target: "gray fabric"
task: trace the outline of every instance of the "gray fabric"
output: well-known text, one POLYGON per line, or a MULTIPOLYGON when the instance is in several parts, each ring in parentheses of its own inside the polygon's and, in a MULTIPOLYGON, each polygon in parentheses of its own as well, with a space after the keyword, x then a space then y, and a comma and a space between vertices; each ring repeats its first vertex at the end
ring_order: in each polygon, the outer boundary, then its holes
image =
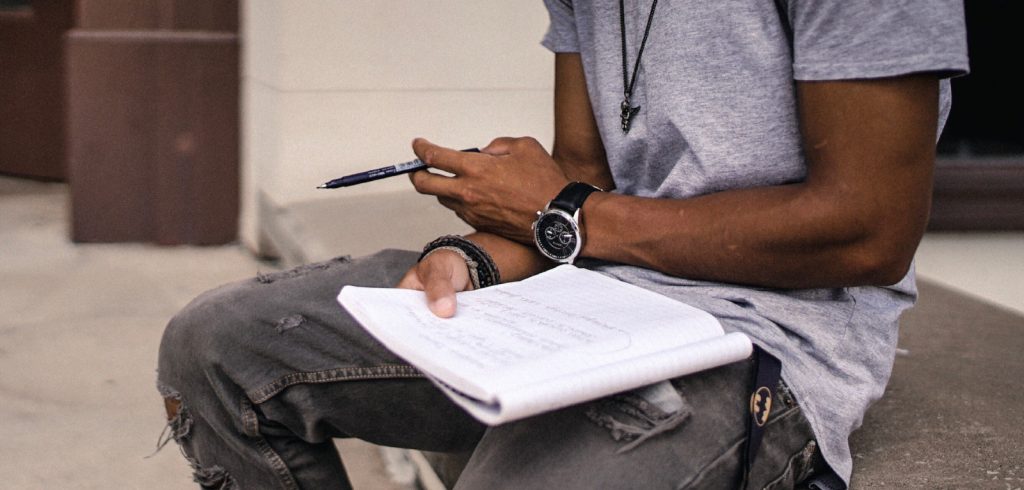
MULTIPOLYGON (((806 172, 795 110, 794 81, 885 77, 934 70, 946 76, 965 74, 968 68, 962 6, 958 1, 813 2, 792 0, 784 7, 794 34, 791 47, 774 1, 690 2, 663 0, 658 4, 632 101, 641 107, 627 136, 620 130, 619 111, 623 90, 618 2, 613 0, 578 2, 547 0, 552 23, 542 43, 553 52, 580 52, 583 61, 590 98, 618 192, 648 197, 685 198, 731 189, 802 181, 806 172)), ((721 320, 727 330, 744 332, 783 361, 783 373, 805 408, 827 461, 848 482, 852 467, 847 437, 860 425, 865 409, 882 394, 893 364, 899 314, 916 300, 913 270, 899 283, 887 288, 869 287, 804 290, 771 290, 689 280, 630 266, 583 260, 580 264, 710 311, 721 320)), ((651 1, 627 1, 626 17, 629 64, 632 68, 651 1)), ((941 82, 941 130, 951 103, 948 80, 941 82)))

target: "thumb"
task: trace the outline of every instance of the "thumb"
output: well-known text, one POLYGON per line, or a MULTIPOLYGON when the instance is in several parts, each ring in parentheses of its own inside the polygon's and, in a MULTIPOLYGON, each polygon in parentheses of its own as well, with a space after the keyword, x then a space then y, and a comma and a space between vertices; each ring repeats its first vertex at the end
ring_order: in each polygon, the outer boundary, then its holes
POLYGON ((424 283, 424 290, 426 294, 429 309, 437 316, 443 318, 449 318, 455 315, 456 307, 456 301, 455 290, 452 279, 449 275, 435 269, 434 273, 429 274, 424 283))
POLYGON ((424 286, 420 280, 417 271, 417 267, 415 266, 409 269, 397 285, 396 288, 419 290, 424 290, 424 286))

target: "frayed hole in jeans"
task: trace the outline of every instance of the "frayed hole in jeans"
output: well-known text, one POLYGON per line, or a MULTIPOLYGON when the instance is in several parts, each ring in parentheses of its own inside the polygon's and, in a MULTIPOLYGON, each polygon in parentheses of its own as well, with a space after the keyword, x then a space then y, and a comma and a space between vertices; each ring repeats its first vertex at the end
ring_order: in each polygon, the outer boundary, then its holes
POLYGON ((653 437, 670 431, 682 425, 689 417, 690 411, 680 397, 677 401, 682 402, 677 410, 668 412, 634 392, 606 398, 593 403, 585 410, 585 415, 596 424, 608 430, 613 440, 628 442, 617 450, 618 455, 634 449, 653 437))
POLYGON ((257 273, 256 281, 262 284, 269 284, 279 280, 292 278, 301 276, 313 271, 328 269, 337 264, 351 262, 350 256, 341 256, 327 261, 302 265, 289 270, 270 273, 257 273))
POLYGON ((179 445, 190 435, 193 425, 193 420, 186 406, 181 401, 180 396, 176 395, 171 397, 166 397, 165 400, 169 407, 176 406, 176 411, 166 423, 158 438, 155 451, 146 458, 153 456, 159 452, 172 440, 176 441, 179 445), (176 404, 170 402, 177 402, 176 404))
POLYGON ((193 470, 193 478, 202 488, 224 490, 229 490, 237 488, 233 479, 226 470, 218 465, 203 466, 187 452, 185 446, 194 426, 194 420, 187 406, 182 402, 180 394, 169 389, 162 389, 161 393, 166 393, 165 400, 170 418, 159 436, 156 450, 146 458, 152 457, 165 447, 172 440, 178 444, 181 453, 193 470))
POLYGON ((193 480, 205 489, 230 490, 236 488, 234 480, 228 472, 220 466, 214 465, 206 467, 202 467, 194 458, 186 457, 189 463, 193 468, 193 480))
POLYGON ((275 326, 276 330, 280 335, 287 331, 302 325, 307 320, 302 314, 293 314, 280 319, 275 326))

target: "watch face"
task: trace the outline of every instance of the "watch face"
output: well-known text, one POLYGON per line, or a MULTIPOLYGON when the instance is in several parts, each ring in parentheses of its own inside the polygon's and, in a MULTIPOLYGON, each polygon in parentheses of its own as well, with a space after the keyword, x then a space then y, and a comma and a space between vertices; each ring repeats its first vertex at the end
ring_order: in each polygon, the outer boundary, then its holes
POLYGON ((580 244, 578 227, 573 218, 563 211, 555 209, 544 213, 538 219, 534 228, 535 241, 541 252, 550 258, 560 261, 566 261, 577 255, 580 244))

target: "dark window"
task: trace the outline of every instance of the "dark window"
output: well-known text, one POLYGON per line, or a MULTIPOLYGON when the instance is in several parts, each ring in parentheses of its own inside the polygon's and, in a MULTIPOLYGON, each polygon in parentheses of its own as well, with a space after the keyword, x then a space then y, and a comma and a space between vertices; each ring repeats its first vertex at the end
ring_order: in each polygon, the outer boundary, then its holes
POLYGON ((1014 75, 1024 55, 1024 37, 1021 30, 1024 25, 1024 3, 1019 0, 974 0, 965 2, 965 10, 971 71, 970 75, 953 80, 953 106, 939 146, 940 156, 964 158, 981 157, 1024 157, 1024 88, 1019 77, 1014 75))
POLYGON ((0 0, 0 11, 21 10, 30 10, 30 0, 0 0))

